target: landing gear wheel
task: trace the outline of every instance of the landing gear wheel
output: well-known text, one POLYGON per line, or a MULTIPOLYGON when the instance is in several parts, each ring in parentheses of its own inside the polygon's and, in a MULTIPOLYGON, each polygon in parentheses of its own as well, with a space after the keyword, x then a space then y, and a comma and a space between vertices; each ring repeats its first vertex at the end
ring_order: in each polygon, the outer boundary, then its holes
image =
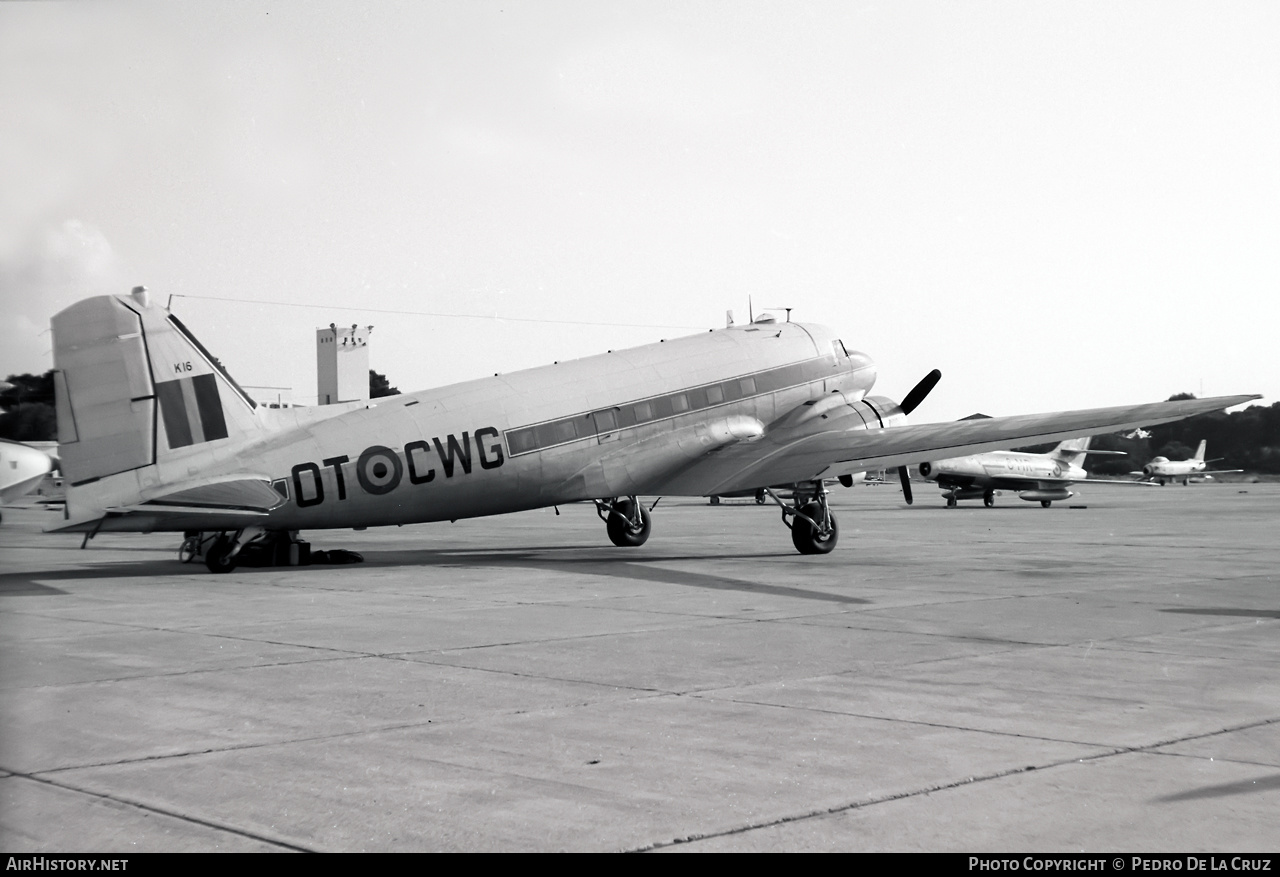
POLYGON ((995 503, 993 490, 987 490, 984 494, 983 498, 984 506, 988 508, 994 507, 995 503))
MULTIPOLYGON (((825 554, 832 551, 838 541, 838 527, 834 516, 828 515, 829 529, 824 535, 807 520, 801 517, 795 517, 791 527, 793 544, 801 554, 825 554)), ((821 522, 823 513, 821 504, 815 502, 806 505, 799 511, 807 517, 821 522)))
POLYGON ((207 568, 214 573, 228 573, 236 567, 237 558, 231 553, 234 548, 234 542, 225 538, 219 538, 206 554, 205 560, 207 568))
POLYGON ((948 496, 946 499, 946 508, 952 508, 956 507, 957 503, 956 498, 952 496, 948 496))
POLYGON ((1041 500, 1040 503, 1043 508, 1050 508, 1052 501, 1050 500, 1041 500))
POLYGON ((613 544, 620 547, 637 547, 643 545, 649 537, 652 523, 651 514, 638 501, 634 503, 630 500, 619 500, 614 504, 606 522, 606 529, 609 537, 613 544), (640 522, 638 526, 633 522, 633 514, 638 511, 640 522))
POLYGON ((198 536, 190 536, 185 539, 179 548, 178 557, 179 561, 183 563, 189 563, 198 555, 200 546, 200 541, 198 536))

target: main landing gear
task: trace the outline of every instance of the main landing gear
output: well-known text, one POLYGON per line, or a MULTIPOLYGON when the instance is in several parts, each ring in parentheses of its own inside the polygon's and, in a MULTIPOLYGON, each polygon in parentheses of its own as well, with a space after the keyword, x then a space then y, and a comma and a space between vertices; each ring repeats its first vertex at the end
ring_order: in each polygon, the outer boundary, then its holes
POLYGON ((629 497, 595 500, 598 516, 605 521, 608 535, 613 544, 620 547, 638 547, 646 542, 651 532, 652 522, 650 511, 643 506, 634 495, 629 497))
POLYGON ((266 532, 261 526, 233 531, 230 535, 227 531, 215 533, 188 533, 179 550, 179 560, 184 563, 188 563, 199 557, 203 556, 207 568, 213 573, 228 573, 235 569, 240 551, 250 543, 263 539, 267 536, 266 532))
POLYGON ((354 562, 360 558, 351 551, 310 552, 309 543, 299 539, 297 531, 267 531, 259 526, 235 531, 187 532, 178 552, 178 559, 185 564, 201 559, 210 571, 216 573, 229 573, 240 565, 260 567, 265 566, 297 566, 320 562, 333 563, 354 562), (342 559, 334 559, 333 555, 342 555, 342 559))
POLYGON ((800 553, 808 555, 830 553, 838 541, 838 527, 835 517, 831 514, 827 498, 827 490, 821 480, 798 486, 792 494, 790 505, 770 490, 765 491, 782 509, 783 522, 791 531, 793 544, 800 553))

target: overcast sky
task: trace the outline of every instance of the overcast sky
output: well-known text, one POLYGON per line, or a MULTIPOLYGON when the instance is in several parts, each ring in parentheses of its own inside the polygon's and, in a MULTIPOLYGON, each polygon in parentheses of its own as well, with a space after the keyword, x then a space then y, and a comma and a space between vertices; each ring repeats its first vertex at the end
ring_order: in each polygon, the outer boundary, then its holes
POLYGON ((372 323, 371 364, 405 392, 722 326, 728 309, 791 306, 794 319, 830 325, 880 364, 879 392, 899 398, 933 366, 945 377, 913 419, 927 421, 1161 400, 1173 393, 1280 395, 1275 339, 1280 320, 1280 2, 689 2, 218 2, 0 3, 0 375, 50 369, 49 316, 84 296, 146 284, 247 385, 261 398, 315 400, 315 327, 372 323))

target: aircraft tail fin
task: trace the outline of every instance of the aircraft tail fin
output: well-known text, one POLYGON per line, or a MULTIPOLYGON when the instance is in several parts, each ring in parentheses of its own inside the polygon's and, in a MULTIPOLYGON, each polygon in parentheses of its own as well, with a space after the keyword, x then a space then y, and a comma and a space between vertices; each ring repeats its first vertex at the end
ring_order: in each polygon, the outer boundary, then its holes
POLYGON ((82 300, 52 317, 59 451, 63 472, 70 486, 155 464, 169 458, 215 449, 262 430, 255 413, 256 403, 239 387, 222 366, 167 309, 152 304, 146 290, 138 286, 130 296, 100 296, 82 300))
POLYGON ((1069 465, 1076 466, 1081 466, 1089 448, 1091 437, 1087 436, 1065 440, 1059 443, 1057 447, 1051 452, 1051 456, 1069 465))
POLYGON ((1202 462, 1205 460, 1205 455, 1207 443, 1207 440, 1201 440, 1193 459, 1202 462))

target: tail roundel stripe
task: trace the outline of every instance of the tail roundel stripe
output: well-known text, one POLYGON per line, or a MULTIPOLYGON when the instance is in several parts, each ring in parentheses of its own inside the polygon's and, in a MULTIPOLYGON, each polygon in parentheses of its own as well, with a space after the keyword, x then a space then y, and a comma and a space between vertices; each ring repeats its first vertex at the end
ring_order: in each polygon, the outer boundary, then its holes
POLYGON ((155 384, 170 449, 175 449, 229 437, 215 374, 206 374, 155 384))

